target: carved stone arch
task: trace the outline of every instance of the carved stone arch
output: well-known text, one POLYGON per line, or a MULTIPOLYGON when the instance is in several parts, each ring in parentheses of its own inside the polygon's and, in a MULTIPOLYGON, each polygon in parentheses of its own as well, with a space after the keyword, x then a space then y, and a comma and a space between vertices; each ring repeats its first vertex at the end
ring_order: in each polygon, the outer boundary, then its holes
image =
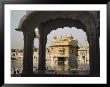
MULTIPOLYGON (((44 23, 43 24, 44 29, 45 33, 45 36, 47 36, 52 30, 55 30, 59 28, 70 27, 71 28, 72 27, 76 27, 77 29, 81 29, 86 33, 87 37, 87 39, 90 44, 91 49, 93 49, 95 47, 91 47, 91 43, 92 37, 90 36, 96 36, 92 34, 95 34, 95 31, 89 29, 88 31, 86 27, 80 20, 67 19, 59 18, 55 18, 57 19, 52 20, 54 19, 48 21, 44 23)), ((90 59, 90 66, 93 66, 94 60, 93 60, 93 64, 91 59, 93 59, 92 56, 89 57, 90 59)), ((45 40, 44 41, 46 46, 46 42, 47 38, 45 37, 45 40)), ((90 51, 89 53, 92 55, 91 53, 92 53, 94 52, 91 52, 91 50, 90 51)), ((94 70, 92 68, 94 67, 91 67, 91 70, 94 70)), ((92 42, 94 42, 93 40, 92 42)))
POLYGON ((97 55, 97 49, 96 51, 97 45, 99 49, 99 45, 94 43, 97 42, 98 44, 97 39, 99 39, 99 33, 96 33, 100 31, 100 28, 97 29, 97 26, 100 25, 99 22, 99 16, 97 16, 98 12, 96 11, 91 11, 93 12, 87 11, 33 11, 31 12, 27 12, 27 13, 21 20, 19 25, 17 29, 18 31, 22 31, 24 34, 24 60, 24 71, 23 71, 25 75, 28 74, 32 74, 32 61, 31 59, 31 62, 27 61, 32 58, 32 52, 33 36, 33 31, 37 26, 40 34, 39 43, 40 41, 39 50, 39 65, 38 69, 41 70, 45 70, 45 51, 46 37, 48 33, 53 29, 51 29, 51 25, 52 23, 52 28, 54 28, 54 29, 60 26, 60 27, 64 27, 64 25, 71 26, 69 27, 74 27, 74 25, 78 27, 79 28, 83 28, 87 35, 89 44, 90 44, 90 49, 91 49, 90 53, 91 65, 90 64, 91 70, 91 75, 94 75, 99 74, 99 69, 97 72, 97 69, 101 67, 98 66, 97 68, 97 62, 99 59, 99 57, 97 55), (29 64, 31 65, 31 67, 27 67, 28 63, 29 64), (66 22, 62 22, 62 20, 64 21, 66 22), (30 56, 27 58, 25 57, 30 56), (59 24, 56 23, 59 22, 59 24), (94 60, 98 59, 97 60, 97 61, 94 60), (31 70, 30 71, 30 72, 27 71, 31 70), (95 52, 94 50, 95 48, 95 52), (54 25, 55 24, 57 25, 54 25))
MULTIPOLYGON (((87 26, 85 27, 89 27, 89 25, 95 24, 96 25, 98 20, 97 19, 91 12, 87 11, 66 11, 68 12, 62 11, 35 11, 29 12, 31 11, 28 12, 27 10, 27 14, 25 16, 24 15, 20 21, 20 23, 18 27, 19 30, 23 30, 26 29, 27 25, 30 26, 34 27, 37 26, 35 27, 39 26, 40 23, 45 22, 51 19, 61 18, 68 19, 79 20, 85 25, 87 26)), ((96 15, 96 12, 95 13, 96 15)))

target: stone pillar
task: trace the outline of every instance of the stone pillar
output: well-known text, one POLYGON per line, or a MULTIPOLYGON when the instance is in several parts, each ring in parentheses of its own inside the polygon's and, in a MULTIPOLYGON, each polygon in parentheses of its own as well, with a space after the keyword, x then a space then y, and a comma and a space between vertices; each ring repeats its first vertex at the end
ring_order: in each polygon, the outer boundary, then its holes
POLYGON ((39 55, 38 66, 39 74, 45 73, 44 72, 46 69, 46 45, 47 37, 45 33, 45 31, 42 25, 40 28, 39 26, 39 32, 40 36, 39 41, 39 55))
POLYGON ((96 64, 97 62, 96 67, 96 72, 98 73, 96 73, 99 77, 100 73, 100 47, 99 43, 100 31, 100 26, 98 26, 96 30, 96 53, 97 51, 96 58, 96 64))
POLYGON ((23 63, 23 76, 29 76, 33 74, 33 45, 34 37, 34 33, 32 32, 23 32, 24 36, 24 50, 23 63))
POLYGON ((98 42, 99 44, 99 39, 96 32, 97 32, 96 29, 92 29, 90 34, 89 41, 89 49, 90 63, 90 73, 92 76, 96 76, 99 75, 100 70, 100 66, 99 68, 100 64, 99 51, 99 46, 98 42))

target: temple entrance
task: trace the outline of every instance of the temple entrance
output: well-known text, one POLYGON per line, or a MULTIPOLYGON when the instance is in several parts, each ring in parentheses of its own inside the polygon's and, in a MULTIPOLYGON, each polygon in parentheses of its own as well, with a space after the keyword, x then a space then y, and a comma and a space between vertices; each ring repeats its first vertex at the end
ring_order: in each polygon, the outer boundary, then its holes
POLYGON ((63 70, 67 67, 65 67, 66 63, 65 65, 66 59, 65 57, 57 57, 57 61, 58 69, 63 70))

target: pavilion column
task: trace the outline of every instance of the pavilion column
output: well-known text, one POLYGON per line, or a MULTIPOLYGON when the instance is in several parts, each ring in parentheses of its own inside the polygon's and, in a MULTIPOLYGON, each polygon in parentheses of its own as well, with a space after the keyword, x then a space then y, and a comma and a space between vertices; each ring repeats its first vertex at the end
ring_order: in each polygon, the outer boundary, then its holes
POLYGON ((23 63, 23 74, 24 76, 28 76, 32 75, 33 71, 33 45, 34 37, 34 33, 32 32, 23 32, 24 36, 24 50, 23 63))
POLYGON ((98 26, 96 30, 96 50, 97 54, 96 55, 96 71, 97 73, 95 74, 99 75, 100 73, 100 45, 99 41, 100 33, 100 26, 98 26))
POLYGON ((100 64, 99 51, 99 38, 98 38, 96 29, 92 29, 91 32, 90 36, 89 40, 90 38, 89 43, 89 49, 90 63, 90 74, 94 76, 99 75, 100 69, 100 64))
POLYGON ((39 29, 40 38, 39 39, 39 55, 38 66, 39 74, 41 74, 45 72, 46 68, 46 47, 47 37, 43 28, 42 29, 42 25, 39 29))

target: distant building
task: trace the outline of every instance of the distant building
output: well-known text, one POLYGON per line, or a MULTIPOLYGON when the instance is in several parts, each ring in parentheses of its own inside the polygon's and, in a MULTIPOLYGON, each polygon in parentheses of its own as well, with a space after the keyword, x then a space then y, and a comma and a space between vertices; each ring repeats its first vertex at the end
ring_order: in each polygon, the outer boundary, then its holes
POLYGON ((64 69, 62 70, 75 69, 76 69, 78 65, 77 63, 78 55, 78 41, 76 40, 71 36, 61 36, 61 38, 58 38, 55 36, 52 41, 51 44, 50 48, 49 46, 51 57, 52 55, 51 59, 51 63, 52 69, 60 70, 64 69))
POLYGON ((12 75, 15 71, 16 74, 22 73, 23 67, 23 51, 19 49, 12 49, 11 52, 11 73, 12 75))
POLYGON ((38 50, 34 50, 36 51, 33 51, 33 70, 36 70, 38 67, 38 61, 39 55, 38 54, 38 50))
POLYGON ((90 69, 89 64, 89 47, 87 46, 80 46, 78 50, 78 69, 89 70, 90 69))

